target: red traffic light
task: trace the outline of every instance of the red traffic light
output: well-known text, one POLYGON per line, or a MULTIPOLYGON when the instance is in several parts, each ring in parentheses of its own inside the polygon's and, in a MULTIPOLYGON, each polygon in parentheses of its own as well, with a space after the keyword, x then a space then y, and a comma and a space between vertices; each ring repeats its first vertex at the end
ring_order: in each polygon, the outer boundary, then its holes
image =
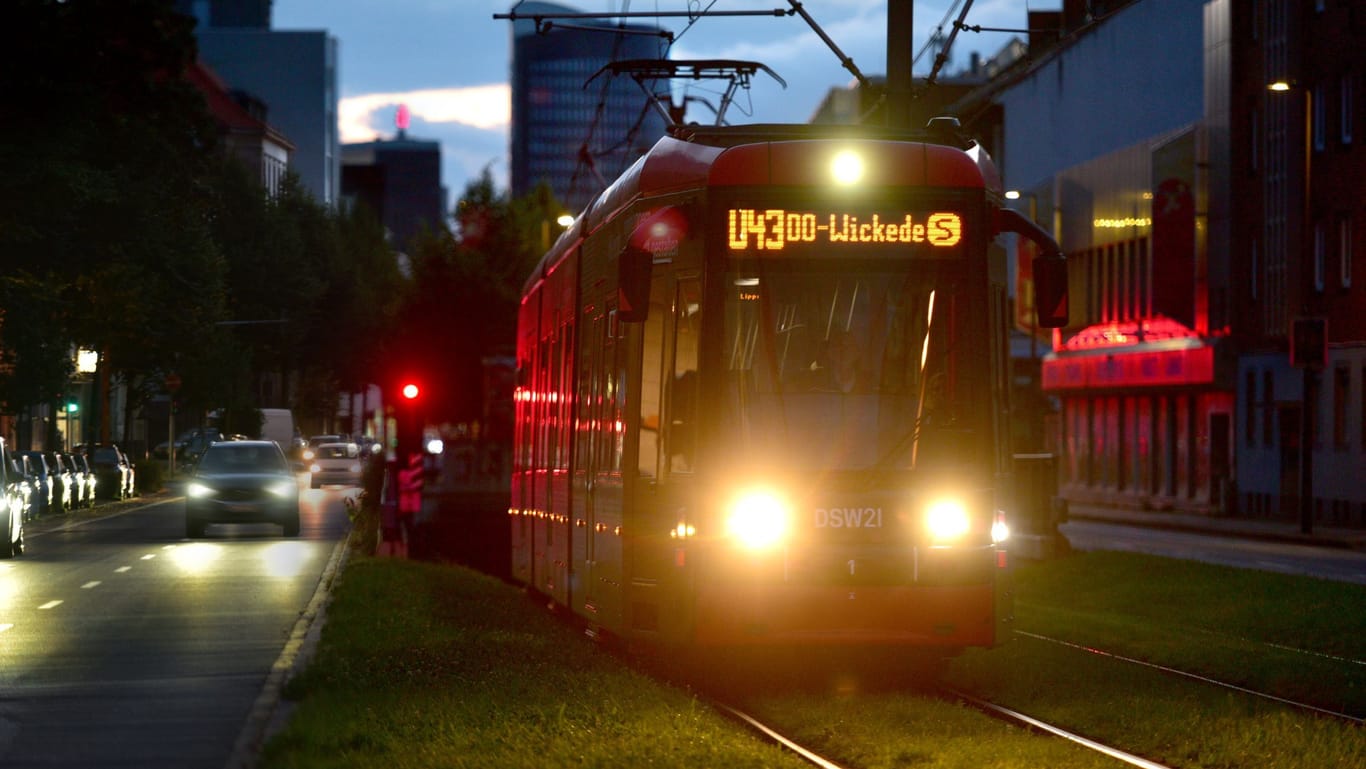
POLYGON ((408 400, 413 400, 417 398, 420 393, 420 389, 416 383, 409 382, 404 384, 401 389, 401 393, 404 398, 408 400))

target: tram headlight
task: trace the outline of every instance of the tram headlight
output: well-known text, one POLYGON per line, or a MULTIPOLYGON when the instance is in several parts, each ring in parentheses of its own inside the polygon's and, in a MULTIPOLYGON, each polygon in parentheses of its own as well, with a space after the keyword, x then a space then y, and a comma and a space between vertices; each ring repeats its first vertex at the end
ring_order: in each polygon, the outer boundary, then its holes
POLYGON ((864 163, 862 157, 856 152, 852 150, 843 150, 836 154, 831 160, 831 171, 832 177, 837 184, 847 186, 855 184, 862 180, 864 172, 864 163))
POLYGON ((933 544, 949 544, 962 539, 970 530, 970 517, 966 506, 959 498, 945 497, 931 502, 926 509, 925 524, 933 544))
POLYGON ((728 534, 748 549, 758 551, 770 549, 783 542, 789 534, 791 523, 790 506, 781 495, 769 489, 751 489, 739 494, 731 504, 727 513, 726 526, 728 534))

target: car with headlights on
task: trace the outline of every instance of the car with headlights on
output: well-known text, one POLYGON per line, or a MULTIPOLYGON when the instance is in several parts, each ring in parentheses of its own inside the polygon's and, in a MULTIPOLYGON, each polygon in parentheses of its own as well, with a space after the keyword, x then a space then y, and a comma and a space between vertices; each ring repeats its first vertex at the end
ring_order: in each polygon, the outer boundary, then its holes
POLYGON ((22 554, 24 550, 24 529, 26 508, 29 500, 29 488, 27 480, 18 476, 3 438, 0 438, 0 558, 9 558, 22 554))
POLYGON ((283 450, 273 441, 217 441, 205 447, 186 485, 186 530, 188 538, 204 537, 206 526, 212 523, 243 523, 266 522, 280 524, 286 537, 298 536, 300 529, 298 483, 283 450))
POLYGON ((56 483, 54 475, 46 455, 42 451, 30 450, 18 455, 26 458, 36 483, 36 496, 37 502, 34 508, 34 516, 51 514, 61 511, 55 509, 56 495, 56 483))
POLYGON ((40 480, 33 470, 30 458, 22 453, 10 454, 10 469, 12 482, 18 482, 24 487, 21 491, 26 500, 24 515, 24 520, 31 520, 41 515, 46 501, 47 488, 40 480))
POLYGON ((89 508, 95 505, 97 489, 97 477, 84 454, 79 452, 65 454, 64 459, 70 469, 73 480, 73 507, 89 508))
POLYGON ((86 455, 96 474, 97 480, 96 490, 101 498, 117 501, 134 495, 135 487, 134 469, 126 454, 115 444, 96 444, 86 447, 86 455))
POLYGON ((53 450, 46 453, 46 459, 53 485, 51 512, 58 514, 64 514, 72 510, 76 506, 75 479, 69 466, 66 462, 62 452, 53 450))
POLYGON ((360 485, 363 471, 360 449, 356 443, 326 443, 313 447, 313 457, 310 461, 309 468, 311 475, 311 488, 317 489, 325 485, 360 485))
POLYGON ((315 458, 318 447, 327 444, 350 442, 345 436, 334 434, 312 435, 302 449, 301 456, 306 465, 310 465, 315 458))

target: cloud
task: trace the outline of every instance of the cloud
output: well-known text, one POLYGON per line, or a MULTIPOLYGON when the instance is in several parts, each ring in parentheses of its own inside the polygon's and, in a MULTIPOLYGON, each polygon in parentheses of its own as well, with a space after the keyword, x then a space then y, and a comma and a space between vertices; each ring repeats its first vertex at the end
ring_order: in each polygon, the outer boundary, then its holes
POLYGON ((401 104, 407 104, 413 118, 429 124, 454 123, 486 130, 505 131, 510 121, 510 87, 506 84, 383 93, 374 93, 342 98, 339 104, 339 129, 343 143, 372 141, 384 134, 392 134, 392 114, 388 110, 401 104), (380 111, 387 112, 381 120, 380 111))

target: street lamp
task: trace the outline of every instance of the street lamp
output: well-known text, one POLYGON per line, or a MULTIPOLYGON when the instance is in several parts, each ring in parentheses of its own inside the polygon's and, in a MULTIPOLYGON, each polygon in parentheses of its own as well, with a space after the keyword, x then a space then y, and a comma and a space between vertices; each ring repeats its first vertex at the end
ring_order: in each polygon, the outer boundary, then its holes
MULTIPOLYGON (((551 226, 551 221, 548 219, 542 219, 541 226, 542 250, 545 251, 549 249, 553 242, 551 226)), ((566 213, 562 213, 556 217, 554 224, 559 227, 559 232, 562 232, 570 227, 574 222, 574 217, 566 213)), ((558 231, 556 235, 558 238, 558 231)))
POLYGON ((1299 518, 1302 533, 1312 534, 1314 513, 1313 468, 1313 444, 1315 432, 1317 389, 1317 373, 1326 363, 1326 327, 1322 318, 1313 317, 1315 283, 1310 276, 1314 258, 1311 198, 1313 139, 1313 93, 1311 88, 1290 80, 1280 79, 1267 85, 1268 92, 1288 93, 1298 88, 1303 92, 1301 207, 1299 242, 1301 261, 1299 274, 1302 302, 1301 315, 1293 319, 1290 331, 1290 364, 1302 370, 1302 399, 1300 439, 1299 518))

